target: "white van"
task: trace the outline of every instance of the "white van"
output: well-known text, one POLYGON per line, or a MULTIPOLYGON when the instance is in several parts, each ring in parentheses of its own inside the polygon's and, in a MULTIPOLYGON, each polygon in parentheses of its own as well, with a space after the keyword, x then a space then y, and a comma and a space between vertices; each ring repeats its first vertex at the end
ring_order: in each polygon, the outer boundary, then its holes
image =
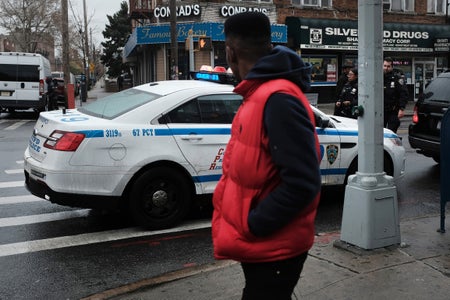
POLYGON ((0 106, 1 110, 6 110, 13 111, 16 109, 25 109, 32 108, 39 111, 44 111, 47 107, 47 88, 46 77, 51 78, 51 70, 49 60, 39 54, 32 53, 12 52, 0 52, 0 106))

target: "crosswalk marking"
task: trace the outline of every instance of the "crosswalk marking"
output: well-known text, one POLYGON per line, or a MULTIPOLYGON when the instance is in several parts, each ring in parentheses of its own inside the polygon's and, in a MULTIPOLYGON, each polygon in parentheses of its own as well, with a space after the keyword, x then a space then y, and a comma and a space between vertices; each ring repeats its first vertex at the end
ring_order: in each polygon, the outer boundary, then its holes
MULTIPOLYGON (((191 220, 174 228, 156 231, 149 231, 139 227, 135 227, 89 233, 83 233, 71 236, 62 236, 38 240, 34 240, 5 244, 0 245, 0 257, 2 257, 48 250, 87 245, 120 240, 171 233, 208 228, 211 226, 210 220, 191 220)), ((71 220, 70 219, 87 217, 92 213, 92 209, 79 209, 59 212, 22 216, 0 218, 0 229, 9 227, 36 224, 46 222, 71 220)), ((27 195, 10 196, 0 197, 0 210, 3 205, 31 203, 32 202, 47 201, 33 195, 25 194, 27 195)), ((3 188, 11 188, 24 187, 24 180, 16 181, 0 182, 0 190, 3 188)), ((23 172, 23 169, 12 169, 3 171, 7 174, 17 174, 23 172)), ((23 164, 23 160, 17 160, 16 164, 23 164)))
POLYGON ((22 242, 0 245, 0 257, 9 256, 19 254, 30 253, 39 251, 56 249, 100 243, 146 236, 151 236, 170 233, 207 228, 211 227, 211 222, 208 220, 203 220, 199 221, 192 221, 184 223, 184 225, 170 229, 154 231, 148 231, 138 227, 134 227, 117 230, 113 230, 100 232, 88 233, 71 236, 67 236, 45 239, 22 242))
POLYGON ((34 202, 43 201, 47 201, 45 200, 32 195, 23 195, 21 196, 14 196, 4 197, 0 197, 0 205, 13 204, 17 204, 34 202))
POLYGON ((66 211, 62 212, 34 215, 15 217, 0 218, 0 227, 5 227, 25 225, 46 222, 56 221, 80 217, 84 217, 88 216, 91 210, 89 209, 81 209, 83 210, 66 211))
POLYGON ((24 186, 24 180, 20 180, 22 181, 14 181, 4 182, 0 182, 0 188, 5 188, 20 187, 24 186))
POLYGON ((8 174, 19 174, 24 172, 24 170, 22 169, 13 169, 9 170, 5 170, 5 173, 8 174))
POLYGON ((6 130, 14 130, 23 125, 27 123, 28 122, 30 121, 27 120, 23 120, 25 121, 20 121, 16 122, 13 124, 3 129, 6 130))

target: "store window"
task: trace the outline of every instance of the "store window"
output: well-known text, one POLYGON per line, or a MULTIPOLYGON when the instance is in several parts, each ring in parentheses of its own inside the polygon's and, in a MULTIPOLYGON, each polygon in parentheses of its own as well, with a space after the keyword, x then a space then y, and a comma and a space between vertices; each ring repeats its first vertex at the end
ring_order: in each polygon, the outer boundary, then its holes
POLYGON ((412 84, 412 59, 410 58, 393 58, 393 60, 394 72, 402 76, 403 77, 404 76, 405 83, 408 84, 412 84))
POLYGON ((312 65, 311 80, 313 82, 333 82, 333 83, 337 81, 337 66, 338 68, 337 60, 338 62, 337 56, 320 56, 306 55, 302 55, 302 59, 306 62, 308 62, 312 65))
POLYGON ((434 14, 445 14, 446 10, 445 11, 445 7, 447 0, 427 0, 427 13, 434 14))
POLYGON ((437 57, 436 60, 437 64, 436 65, 437 71, 437 75, 438 75, 443 72, 448 70, 448 58, 446 57, 437 57))
POLYGON ((314 7, 331 8, 332 6, 332 0, 291 0, 293 5, 305 6, 314 7))

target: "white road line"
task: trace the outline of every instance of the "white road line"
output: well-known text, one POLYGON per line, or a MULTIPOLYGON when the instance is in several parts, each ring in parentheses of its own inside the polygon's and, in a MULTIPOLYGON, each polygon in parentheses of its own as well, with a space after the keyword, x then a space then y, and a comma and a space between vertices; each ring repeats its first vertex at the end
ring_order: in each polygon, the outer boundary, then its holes
POLYGON ((48 250, 92 244, 114 241, 145 236, 152 236, 162 234, 172 233, 198 229, 209 228, 211 225, 210 220, 206 221, 191 221, 181 226, 174 228, 165 230, 153 231, 146 231, 141 228, 137 227, 128 228, 117 230, 81 234, 72 236, 68 236, 23 242, 0 245, 0 257, 34 252, 48 250))
POLYGON ((0 182, 0 188, 6 188, 19 187, 24 186, 24 180, 20 181, 14 181, 4 182, 0 182))
POLYGON ((3 129, 6 130, 14 130, 23 125, 27 123, 29 121, 20 121, 16 122, 13 124, 3 129))
POLYGON ((43 214, 24 216, 16 217, 0 218, 0 228, 3 227, 15 226, 33 224, 37 223, 48 222, 80 217, 84 217, 88 216, 91 210, 89 209, 84 209, 80 210, 68 211, 53 213, 43 214))
POLYGON ((24 160, 19 160, 15 162, 18 164, 22 164, 23 165, 24 164, 24 160))
POLYGON ((40 198, 32 195, 24 195, 20 196, 16 196, 0 197, 0 205, 11 204, 17 204, 34 202, 43 201, 47 201, 45 200, 40 198))
POLYGON ((8 174, 19 174, 24 172, 24 170, 22 169, 12 169, 8 170, 5 170, 5 173, 8 174))
POLYGON ((27 123, 29 121, 20 121, 16 122, 13 124, 3 129, 4 130, 13 130, 18 128, 23 125, 27 123))

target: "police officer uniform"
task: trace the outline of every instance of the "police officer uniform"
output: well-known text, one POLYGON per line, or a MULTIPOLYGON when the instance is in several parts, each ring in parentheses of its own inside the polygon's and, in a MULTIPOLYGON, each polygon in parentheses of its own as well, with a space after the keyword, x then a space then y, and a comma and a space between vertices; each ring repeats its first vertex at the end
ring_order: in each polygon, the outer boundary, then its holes
POLYGON ((339 96, 338 102, 341 104, 335 108, 335 115, 353 118, 357 118, 352 112, 353 107, 358 105, 358 80, 353 80, 355 81, 350 81, 345 84, 339 96), (347 106, 343 103, 347 101, 351 102, 347 106))
POLYGON ((408 100, 408 93, 406 89, 403 85, 400 77, 392 72, 384 74, 384 127, 396 132, 400 125, 400 120, 398 117, 399 110, 404 110, 408 100))

